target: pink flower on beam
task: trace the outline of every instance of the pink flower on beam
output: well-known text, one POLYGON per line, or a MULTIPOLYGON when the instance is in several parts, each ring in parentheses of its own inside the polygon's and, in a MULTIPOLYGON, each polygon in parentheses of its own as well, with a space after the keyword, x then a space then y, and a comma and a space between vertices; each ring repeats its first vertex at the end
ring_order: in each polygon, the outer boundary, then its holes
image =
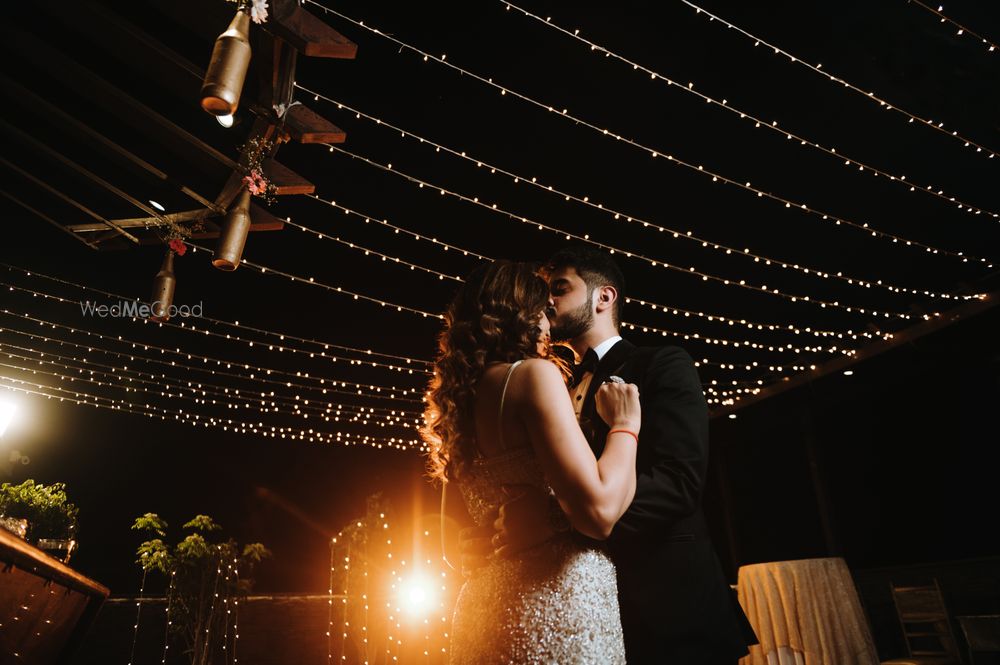
POLYGON ((252 195, 261 195, 266 192, 268 184, 265 178, 261 175, 259 171, 255 170, 248 175, 244 177, 242 181, 246 186, 252 195))
POLYGON ((182 239, 173 239, 168 242, 169 249, 179 256, 183 256, 187 249, 187 247, 182 239))

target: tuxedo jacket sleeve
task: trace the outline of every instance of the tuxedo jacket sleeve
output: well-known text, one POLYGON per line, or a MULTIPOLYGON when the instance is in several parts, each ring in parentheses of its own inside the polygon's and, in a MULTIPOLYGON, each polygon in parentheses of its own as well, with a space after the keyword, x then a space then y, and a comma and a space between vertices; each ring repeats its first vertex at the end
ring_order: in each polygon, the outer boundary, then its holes
POLYGON ((691 357, 679 347, 661 347, 649 350, 653 355, 638 353, 625 365, 647 365, 643 367, 629 367, 630 381, 638 378, 642 411, 637 468, 637 486, 633 503, 616 525, 612 538, 619 540, 642 539, 671 531, 674 525, 698 512, 708 465, 708 412, 700 380, 691 357))

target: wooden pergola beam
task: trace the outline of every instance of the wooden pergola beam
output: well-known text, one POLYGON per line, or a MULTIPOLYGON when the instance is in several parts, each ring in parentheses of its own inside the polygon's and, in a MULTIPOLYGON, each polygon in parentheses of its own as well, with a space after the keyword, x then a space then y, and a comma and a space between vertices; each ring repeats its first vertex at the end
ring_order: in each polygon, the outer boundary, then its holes
POLYGON ((26 31, 15 30, 0 21, 0 33, 7 47, 17 52, 32 54, 32 64, 37 66, 69 89, 92 101, 141 132, 147 134, 158 134, 157 138, 166 146, 187 145, 194 148, 193 154, 230 169, 237 168, 236 162, 230 158, 131 96, 101 78, 86 68, 58 52, 26 31))
MULTIPOLYGON (((215 207, 215 204, 159 169, 75 118, 20 84, 0 73, 0 84, 17 93, 15 98, 29 102, 32 109, 56 119, 60 125, 74 131, 78 134, 103 147, 110 153, 120 157, 156 179, 175 187, 182 193, 202 205, 215 207)), ((217 212, 225 212, 220 207, 217 212)))
MULTIPOLYGON (((185 212, 162 214, 163 218, 174 223, 185 223, 198 221, 218 214, 209 209, 204 208, 185 212)), ((157 217, 142 217, 140 218, 128 218, 112 220, 117 225, 123 228, 146 228, 157 227, 166 225, 157 217)), ((67 226, 69 230, 78 233, 89 233, 106 230, 97 224, 88 223, 67 226)))
POLYGON ((273 0, 272 15, 262 26, 267 31, 287 42, 303 55, 316 57, 355 59, 358 46, 321 20, 304 9, 294 0, 273 0))
POLYGON ((263 164, 264 177, 275 187, 277 196, 311 194, 315 192, 315 185, 283 165, 273 160, 269 160, 263 164))
POLYGON ((96 220, 116 234, 126 238, 137 245, 140 241, 134 236, 107 219, 75 200, 65 194, 61 191, 4 158, 0 155, 0 163, 17 172, 60 199, 96 220))
MULTIPOLYGON (((254 203, 250 203, 250 231, 279 231, 285 227, 285 222, 254 203)), ((174 223, 189 222, 196 222, 201 220, 218 219, 218 215, 207 209, 191 210, 173 213, 163 216, 174 223)), ((149 228, 165 225, 155 217, 133 217, 128 219, 114 219, 113 222, 124 229, 149 228)), ((65 228, 75 233, 94 233, 108 229, 100 224, 74 224, 65 228)), ((217 238, 220 232, 216 229, 192 234, 191 238, 217 238)))
POLYGON ((285 128, 293 139, 302 143, 344 143, 346 139, 346 133, 338 127, 302 104, 296 104, 287 111, 285 117, 285 128))
MULTIPOLYGON (((63 232, 73 237, 90 248, 96 250, 100 249, 97 245, 85 239, 39 210, 26 203, 4 190, 0 190, 0 194, 12 201, 63 232)), ((107 227, 103 224, 94 224, 95 228, 106 231, 107 227)))

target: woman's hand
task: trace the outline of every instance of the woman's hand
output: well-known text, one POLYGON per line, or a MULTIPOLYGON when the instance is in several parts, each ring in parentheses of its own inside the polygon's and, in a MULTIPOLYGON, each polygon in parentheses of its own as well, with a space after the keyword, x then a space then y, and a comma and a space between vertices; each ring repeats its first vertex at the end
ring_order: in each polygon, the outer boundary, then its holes
POLYGON ((613 429, 625 429, 638 434, 641 421, 641 411, 638 388, 635 384, 628 383, 608 382, 600 386, 595 396, 595 406, 600 417, 613 429))

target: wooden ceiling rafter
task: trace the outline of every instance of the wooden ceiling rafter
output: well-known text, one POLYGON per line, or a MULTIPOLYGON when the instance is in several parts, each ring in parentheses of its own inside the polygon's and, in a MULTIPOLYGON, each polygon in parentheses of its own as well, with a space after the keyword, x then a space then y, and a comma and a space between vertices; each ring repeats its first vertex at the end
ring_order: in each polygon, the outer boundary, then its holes
POLYGON ((150 163, 102 134, 23 86, 0 73, 0 84, 15 92, 18 98, 27 102, 36 111, 55 119, 65 128, 103 147, 107 153, 114 155, 137 167, 143 172, 175 188, 183 194, 199 204, 212 209, 219 214, 225 213, 223 209, 219 208, 212 202, 150 163))
POLYGON ((117 225, 61 191, 1 156, 0 163, 13 170, 55 196, 106 226, 117 234, 126 238, 133 243, 139 244, 139 239, 130 233, 119 227, 117 225))
MULTIPOLYGON (((177 223, 200 226, 191 237, 216 238, 220 228, 211 220, 223 215, 243 185, 247 155, 231 158, 100 75, 28 31, 0 25, 0 36, 11 50, 36 54, 31 63, 63 88, 169 150, 185 164, 193 160, 204 175, 226 168, 230 174, 214 201, 198 193, 192 183, 184 183, 143 156, 143 150, 134 151, 90 125, 5 74, 0 79, 7 90, 65 130, 75 140, 99 149, 138 170, 140 176, 165 184, 203 207, 174 214, 163 214, 20 129, 4 122, 2 127, 79 175, 143 211, 145 218, 109 219, 6 159, 2 162, 46 191, 85 213, 98 223, 60 225, 52 217, 5 192, 6 196, 50 224, 55 224, 91 248, 122 247, 113 239, 124 236, 133 244, 161 242, 155 228, 177 223), (124 229, 152 231, 137 236, 124 229)), ((341 143, 346 140, 345 132, 299 102, 293 103, 295 68, 299 53, 313 57, 354 58, 357 46, 292 0, 274 0, 269 21, 251 31, 259 86, 258 102, 245 105, 256 117, 248 138, 263 138, 275 144, 263 164, 263 171, 279 196, 313 193, 313 184, 273 158, 282 141, 341 143)), ((79 34, 131 68, 155 72, 173 96, 188 96, 204 76, 204 70, 135 25, 123 14, 89 0, 83 0, 85 11, 72 21, 58 3, 42 0, 40 8, 67 28, 79 34)), ((252 205, 252 231, 280 230, 284 222, 259 206, 252 205)), ((190 15, 174 3, 157 3, 163 12, 181 24, 206 34, 206 22, 191 24, 190 15)), ((223 10, 211 8, 212 22, 223 10)))
MULTIPOLYGON (((16 197, 5 190, 0 189, 0 194, 61 231, 73 237, 88 247, 94 250, 99 250, 98 246, 72 230, 71 228, 59 223, 43 212, 16 197)), ((101 230, 106 228, 103 224, 93 225, 101 230)))

